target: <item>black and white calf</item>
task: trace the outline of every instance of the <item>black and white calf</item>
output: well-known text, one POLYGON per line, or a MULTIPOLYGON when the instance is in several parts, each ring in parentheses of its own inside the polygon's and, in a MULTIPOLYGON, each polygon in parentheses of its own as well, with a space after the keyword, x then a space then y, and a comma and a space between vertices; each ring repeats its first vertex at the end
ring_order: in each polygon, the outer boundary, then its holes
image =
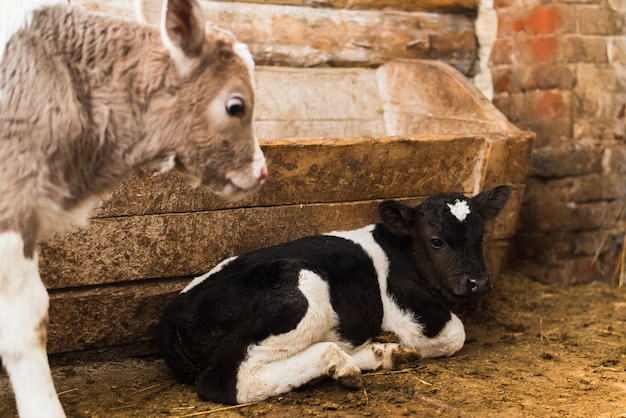
POLYGON ((349 386, 361 386, 360 371, 394 367, 396 360, 412 353, 427 358, 450 356, 462 348, 465 338, 463 323, 450 309, 450 302, 482 296, 491 290, 492 285, 484 264, 481 246, 485 221, 498 215, 509 199, 509 186, 499 186, 469 199, 455 192, 432 195, 421 205, 410 207, 391 199, 379 205, 380 222, 360 229, 304 238, 224 260, 208 273, 193 280, 164 312, 159 325, 160 348, 165 361, 183 379, 195 384, 201 399, 225 403, 237 403, 261 400, 285 392, 320 377, 329 376, 349 386), (373 342, 383 330, 395 334, 401 344, 373 342))

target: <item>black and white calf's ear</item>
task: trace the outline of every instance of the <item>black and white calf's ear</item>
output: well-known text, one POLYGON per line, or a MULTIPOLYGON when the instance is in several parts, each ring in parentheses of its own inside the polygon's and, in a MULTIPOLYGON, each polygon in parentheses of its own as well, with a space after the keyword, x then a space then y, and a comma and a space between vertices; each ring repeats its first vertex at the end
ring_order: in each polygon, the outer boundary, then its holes
POLYGON ((383 224, 395 235, 401 237, 407 237, 412 235, 412 228, 416 221, 417 214, 414 209, 395 200, 386 200, 378 205, 378 212, 383 224))
POLYGON ((502 210, 506 205, 509 200, 511 193, 510 187, 506 185, 499 185, 492 189, 483 192, 470 199, 473 205, 478 211, 482 219, 486 221, 495 218, 502 210))

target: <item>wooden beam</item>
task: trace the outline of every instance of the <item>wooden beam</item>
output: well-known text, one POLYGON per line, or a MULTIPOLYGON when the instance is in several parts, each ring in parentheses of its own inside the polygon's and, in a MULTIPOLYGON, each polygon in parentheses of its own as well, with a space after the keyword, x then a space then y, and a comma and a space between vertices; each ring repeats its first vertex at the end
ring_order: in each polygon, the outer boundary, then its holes
POLYGON ((141 175, 127 179, 105 203, 89 227, 50 238, 40 244, 40 271, 47 288, 63 288, 155 278, 181 276, 201 273, 223 258, 304 235, 358 227, 377 221, 376 206, 382 198, 419 198, 445 190, 451 190, 471 193, 477 175, 475 171, 485 142, 483 136, 469 137, 386 138, 278 141, 265 144, 264 150, 271 163, 269 181, 255 197, 241 202, 228 202, 214 198, 207 189, 191 189, 185 179, 173 173, 156 177, 141 175))
POLYGON ((220 0, 226 2, 245 2, 263 4, 271 4, 312 7, 324 7, 342 9, 355 9, 359 10, 376 9, 380 10, 385 9, 391 9, 407 11, 420 11, 450 13, 461 13, 469 15, 476 14, 478 9, 478 0, 220 0))
MULTIPOLYGON (((297 67, 326 66, 357 66, 374 67, 395 59, 435 59, 448 63, 467 76, 472 76, 478 51, 473 18, 463 15, 411 12, 390 9, 374 10, 354 10, 247 3, 213 2, 201 2, 207 19, 233 32, 239 40, 248 45, 258 65, 277 65, 297 67)), ((133 3, 125 0, 108 0, 104 1, 72 0, 73 4, 86 8, 126 16, 133 16, 133 3)))

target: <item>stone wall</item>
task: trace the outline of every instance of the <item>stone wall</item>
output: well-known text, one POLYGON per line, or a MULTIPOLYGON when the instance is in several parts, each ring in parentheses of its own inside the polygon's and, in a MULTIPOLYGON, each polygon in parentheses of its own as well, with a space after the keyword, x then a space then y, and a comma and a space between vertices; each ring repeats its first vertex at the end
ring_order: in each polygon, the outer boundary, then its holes
POLYGON ((498 30, 489 63, 493 78, 494 104, 517 126, 537 133, 518 230, 509 259, 509 264, 541 280, 573 283, 597 280, 618 281, 615 271, 624 244, 626 189, 626 152, 624 119, 626 112, 626 37, 624 30, 625 2, 614 0, 573 0, 551 1, 529 0, 495 0, 494 5, 498 18, 498 30))

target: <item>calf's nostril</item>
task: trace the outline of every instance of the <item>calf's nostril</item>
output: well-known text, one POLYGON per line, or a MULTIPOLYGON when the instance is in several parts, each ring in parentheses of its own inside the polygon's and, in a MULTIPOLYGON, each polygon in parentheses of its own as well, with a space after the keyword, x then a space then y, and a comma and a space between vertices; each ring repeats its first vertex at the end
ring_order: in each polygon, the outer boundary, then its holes
POLYGON ((263 183, 267 180, 268 176, 268 170, 266 167, 262 167, 259 176, 259 180, 263 183))

